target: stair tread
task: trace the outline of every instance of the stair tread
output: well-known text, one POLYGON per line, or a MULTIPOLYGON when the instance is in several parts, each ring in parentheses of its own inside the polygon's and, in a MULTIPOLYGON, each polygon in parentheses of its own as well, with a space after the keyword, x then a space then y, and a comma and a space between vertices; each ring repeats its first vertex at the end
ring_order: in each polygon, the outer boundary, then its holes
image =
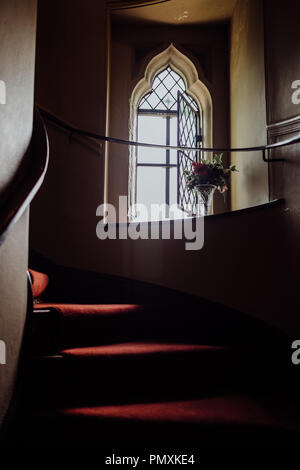
POLYGON ((237 322, 233 329, 222 314, 218 316, 209 313, 200 306, 192 305, 184 305, 180 303, 170 305, 138 304, 84 304, 50 303, 35 303, 34 316, 35 331, 40 333, 35 335, 36 351, 43 353, 57 353, 61 350, 82 347, 137 341, 179 342, 194 344, 232 345, 239 346, 256 344, 262 347, 267 343, 260 341, 258 333, 245 322, 237 322))
POLYGON ((133 304, 83 304, 61 303, 57 303, 37 303, 34 305, 35 313, 38 313, 38 310, 47 309, 54 309, 59 310, 62 314, 69 315, 82 314, 86 315, 101 314, 116 314, 132 312, 136 312, 143 309, 143 305, 133 304))
POLYGON ((59 355, 38 357, 33 370, 33 379, 36 383, 35 389, 40 397, 50 396, 52 400, 85 400, 101 398, 107 401, 110 397, 121 402, 130 397, 139 401, 143 398, 148 399, 151 395, 157 400, 160 396, 163 400, 169 395, 172 399, 187 398, 216 390, 220 393, 236 390, 239 394, 244 386, 257 371, 252 365, 252 350, 236 348, 221 346, 158 342, 128 342, 125 343, 67 349, 61 350, 59 355), (125 378, 121 391, 118 383, 125 378), (57 382, 60 386, 57 390, 57 382))
MULTIPOLYGON (((143 402, 133 402, 118 404, 95 402, 91 404, 68 404, 51 408, 45 407, 30 414, 31 431, 29 444, 39 447, 92 447, 123 448, 132 447, 145 449, 149 443, 155 448, 173 449, 178 447, 219 448, 293 447, 299 438, 299 432, 281 420, 273 410, 266 406, 258 399, 246 393, 232 392, 232 394, 220 394, 213 396, 173 399, 165 398, 155 401, 151 398, 143 402)), ((24 443, 24 431, 26 428, 25 439, 28 434, 28 421, 26 417, 19 427, 21 443, 24 443)))
POLYGON ((114 405, 89 406, 83 407, 65 408, 56 410, 56 414, 60 416, 65 416, 101 420, 113 420, 159 422, 189 423, 202 424, 261 426, 280 426, 277 421, 264 406, 261 405, 255 400, 246 395, 226 395, 222 396, 188 400, 154 402, 114 405))
POLYGON ((124 343, 104 345, 83 347, 71 348, 62 350, 61 354, 65 356, 78 357, 126 356, 135 355, 149 355, 163 353, 161 354, 192 352, 207 352, 228 351, 232 351, 232 348, 225 346, 203 345, 176 343, 145 342, 144 342, 128 342, 124 343))

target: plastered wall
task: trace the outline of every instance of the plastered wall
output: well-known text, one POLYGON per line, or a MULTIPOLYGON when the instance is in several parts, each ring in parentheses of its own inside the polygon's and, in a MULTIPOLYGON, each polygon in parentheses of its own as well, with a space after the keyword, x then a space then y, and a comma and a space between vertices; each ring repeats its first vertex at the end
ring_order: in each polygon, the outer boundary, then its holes
MULTIPOLYGON (((263 2, 259 0, 238 0, 234 12, 231 24, 230 75, 230 104, 231 126, 231 147, 249 147, 267 144, 266 123, 265 67, 264 58, 264 39, 263 2)), ((231 200, 232 210, 243 208, 266 202, 269 196, 268 189, 268 165, 262 161, 261 152, 231 153, 232 164, 236 164, 240 173, 233 174, 231 180, 231 200)))
MULTIPOLYGON (((32 127, 34 76, 36 12, 36 0, 1 0, 0 6, 0 80, 4 80, 6 87, 6 104, 0 104, 0 184, 1 204, 4 200, 4 197, 21 162, 31 137, 32 127)), ((6 364, 0 365, 0 425, 4 417, 9 405, 14 387, 24 324, 26 315, 27 295, 27 279, 26 275, 28 252, 28 210, 12 229, 4 243, 0 248, 0 339, 6 343, 6 364)))

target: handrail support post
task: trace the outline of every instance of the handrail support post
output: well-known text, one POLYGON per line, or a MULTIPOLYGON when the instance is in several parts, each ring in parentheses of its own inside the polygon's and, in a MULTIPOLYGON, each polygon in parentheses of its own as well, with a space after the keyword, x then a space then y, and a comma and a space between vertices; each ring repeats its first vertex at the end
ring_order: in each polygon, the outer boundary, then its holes
POLYGON ((264 162, 268 163, 277 162, 281 162, 286 160, 283 158, 271 158, 273 159, 267 158, 266 154, 268 153, 268 149, 264 148, 262 150, 262 157, 264 162))

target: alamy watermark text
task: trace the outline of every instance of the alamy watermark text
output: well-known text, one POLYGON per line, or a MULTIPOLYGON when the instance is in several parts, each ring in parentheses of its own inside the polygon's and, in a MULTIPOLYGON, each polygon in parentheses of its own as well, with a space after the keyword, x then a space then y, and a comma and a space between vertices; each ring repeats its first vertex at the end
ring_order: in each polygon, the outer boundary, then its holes
POLYGON ((119 215, 117 221, 117 209, 111 204, 103 204, 99 205, 96 211, 96 216, 102 217, 96 227, 96 234, 99 240, 109 239, 114 240, 118 239, 123 240, 131 239, 132 240, 157 240, 182 239, 186 240, 185 245, 185 250, 201 250, 204 244, 204 217, 173 218, 172 215, 178 211, 177 205, 167 207, 165 204, 151 204, 150 209, 142 204, 138 204, 134 207, 135 219, 129 223, 121 221, 127 220, 127 196, 119 196, 119 215), (169 215, 168 219, 164 218, 166 210, 169 215), (144 218, 141 222, 141 214, 144 218))

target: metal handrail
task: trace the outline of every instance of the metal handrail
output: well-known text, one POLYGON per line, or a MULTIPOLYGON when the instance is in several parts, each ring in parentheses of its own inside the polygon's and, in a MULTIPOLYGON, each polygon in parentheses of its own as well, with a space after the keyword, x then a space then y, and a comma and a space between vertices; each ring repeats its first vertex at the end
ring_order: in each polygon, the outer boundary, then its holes
POLYGON ((139 2, 136 0, 126 1, 124 2, 116 0, 111 0, 107 2, 107 6, 112 10, 120 10, 127 9, 125 10, 132 9, 141 8, 141 7, 157 5, 157 4, 169 2, 170 0, 147 0, 143 2, 139 2))
POLYGON ((266 162, 285 161, 283 158, 272 159, 268 159, 266 155, 268 151, 274 149, 298 143, 300 142, 300 134, 294 137, 278 142, 261 146, 246 147, 238 148, 212 147, 196 147, 164 145, 160 144, 139 142, 135 141, 130 141, 113 137, 110 137, 87 131, 77 128, 63 120, 57 117, 38 105, 39 112, 48 120, 69 131, 71 134, 74 133, 106 142, 137 147, 142 147, 162 149, 201 152, 245 152, 262 151, 263 160, 266 162))

